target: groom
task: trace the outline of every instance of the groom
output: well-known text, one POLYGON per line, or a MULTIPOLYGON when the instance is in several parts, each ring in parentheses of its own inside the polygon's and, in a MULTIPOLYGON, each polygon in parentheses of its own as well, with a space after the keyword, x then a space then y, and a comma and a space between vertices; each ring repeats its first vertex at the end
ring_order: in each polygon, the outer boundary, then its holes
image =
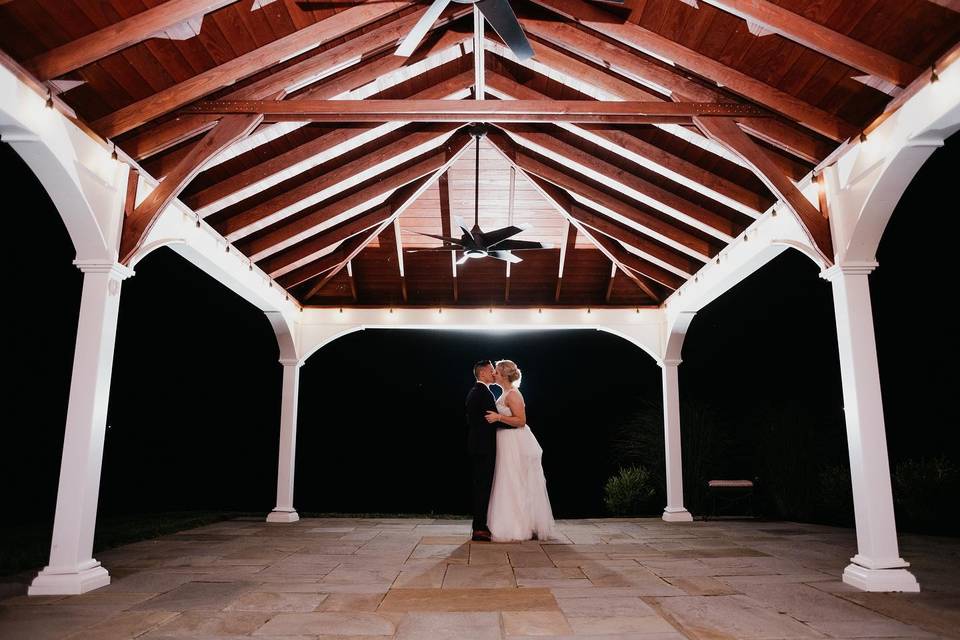
POLYGON ((488 411, 497 411, 494 397, 488 386, 494 382, 494 367, 488 359, 474 364, 473 370, 476 381, 466 397, 466 419, 468 426, 468 451, 472 466, 473 510, 473 541, 491 541, 491 536, 487 523, 487 513, 494 474, 496 455, 496 430, 502 423, 489 424, 485 418, 488 411))

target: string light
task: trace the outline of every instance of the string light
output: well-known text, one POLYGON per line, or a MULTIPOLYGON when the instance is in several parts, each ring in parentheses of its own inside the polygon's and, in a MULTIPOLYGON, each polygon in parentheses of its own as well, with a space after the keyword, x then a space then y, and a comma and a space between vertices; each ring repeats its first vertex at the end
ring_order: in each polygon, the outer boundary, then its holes
POLYGON ((52 90, 48 88, 48 93, 45 105, 48 108, 53 109, 54 107, 53 97, 52 90))
POLYGON ((116 144, 114 142, 111 154, 111 158, 114 160, 118 160, 118 156, 116 144))
POLYGON ((936 68, 934 64, 932 67, 931 65, 931 74, 930 81, 931 83, 938 82, 939 80, 939 76, 936 70, 936 68))

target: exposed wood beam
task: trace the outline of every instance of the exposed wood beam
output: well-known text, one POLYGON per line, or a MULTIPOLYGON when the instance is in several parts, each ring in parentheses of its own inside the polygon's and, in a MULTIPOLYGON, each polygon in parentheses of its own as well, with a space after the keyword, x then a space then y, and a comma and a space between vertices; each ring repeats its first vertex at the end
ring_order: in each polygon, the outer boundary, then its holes
POLYGON ((348 261, 346 267, 350 285, 352 299, 355 304, 358 300, 358 295, 356 283, 352 268, 352 261, 348 261))
POLYGON ((611 263, 611 271, 608 285, 605 297, 605 303, 609 304, 614 286, 617 270, 615 263, 611 263))
MULTIPOLYGON (((546 181, 525 171, 517 164, 518 150, 515 144, 504 134, 497 132, 490 132, 487 136, 492 145, 501 153, 504 158, 527 178, 547 201, 571 224, 575 224, 580 232, 593 242, 598 249, 612 261, 616 262, 614 256, 598 242, 594 235, 584 229, 572 214, 573 200, 565 191, 546 181)), ((631 271, 621 263, 617 263, 624 271, 646 294, 659 303, 663 299, 646 283, 640 279, 645 277, 631 271)))
POLYGON ((97 120, 92 124, 92 128, 105 138, 110 138, 131 130, 153 119, 177 109, 212 92, 265 69, 288 57, 338 38, 413 4, 409 1, 387 2, 363 4, 345 9, 330 17, 240 56, 180 83, 131 104, 97 120))
MULTIPOLYGON (((588 201, 599 210, 610 211, 640 226, 641 230, 631 229, 634 234, 644 234, 671 248, 670 255, 677 255, 677 259, 671 262, 689 273, 693 265, 689 258, 679 259, 684 254, 702 262, 708 261, 719 252, 720 246, 712 244, 681 228, 673 225, 648 213, 642 209, 598 187, 588 183, 569 172, 549 165, 518 149, 517 154, 517 164, 526 171, 537 175, 588 201)), ((669 258, 662 256, 657 256, 670 262, 669 258)))
MULTIPOLYGON (((405 192, 398 197, 394 208, 393 217, 399 217, 419 196, 424 191, 438 179, 458 158, 468 146, 471 138, 466 132, 458 132, 446 144, 447 159, 444 165, 430 176, 428 180, 418 189, 411 193, 405 192)), ((328 283, 344 265, 341 264, 330 270, 308 293, 304 299, 308 300, 328 283)), ((379 234, 379 230, 388 224, 391 220, 379 227, 371 234, 359 234, 363 239, 357 247, 351 250, 350 259, 361 251, 372 238, 379 234)))
POLYGON ((565 241, 561 247, 558 272, 555 294, 555 302, 559 302, 561 291, 565 262, 569 253, 575 249, 577 233, 577 228, 567 218, 567 224, 566 228, 565 241))
MULTIPOLYGON (((610 125, 582 125, 565 124, 560 126, 564 129, 634 162, 753 217, 765 210, 769 203, 767 198, 733 182, 723 178, 661 148, 610 125)), ((488 73, 488 87, 501 97, 509 99, 549 99, 549 97, 498 73, 488 73)))
MULTIPOLYGON (((194 210, 201 211, 235 194, 247 197, 278 182, 281 173, 286 177, 293 172, 305 171, 346 151, 368 140, 375 135, 389 133, 389 127, 372 125, 356 128, 340 129, 306 142, 270 159, 258 162, 253 166, 190 195, 188 201, 194 210)), ((456 97, 469 88, 472 82, 472 73, 464 72, 413 95, 425 99, 456 97)), ((249 152, 252 158, 256 157, 255 152, 249 152)))
MULTIPOLYGON (((726 243, 731 241, 742 229, 732 221, 717 213, 642 178, 629 171, 605 161, 548 133, 531 128, 511 125, 502 125, 503 129, 524 146, 533 148, 554 160, 572 168, 578 172, 602 183, 618 185, 621 191, 627 193, 633 198, 681 222, 713 236, 726 243)), ((676 233, 670 234, 670 229, 662 224, 651 228, 672 240, 678 239, 676 233)), ((648 218, 641 224, 650 225, 655 221, 648 218)))
POLYGON ((262 120, 261 116, 242 115, 225 117, 219 124, 206 134, 201 142, 150 194, 124 222, 120 250, 120 262, 127 263, 139 247, 156 220, 168 204, 174 200, 183 189, 203 167, 208 160, 237 140, 249 134, 262 120))
MULTIPOLYGON (((449 172, 444 172, 440 177, 438 181, 439 201, 439 205, 441 221, 441 235, 448 237, 452 237, 452 227, 451 208, 449 184, 449 172)), ((458 298, 457 275, 457 260, 456 251, 450 251, 452 271, 454 301, 456 302, 458 298)), ((450 243, 444 242, 443 245, 446 248, 454 248, 450 243)))
POLYGON ((333 226, 284 251, 276 253, 258 262, 258 266, 273 278, 277 278, 321 257, 329 247, 388 219, 393 211, 388 202, 375 206, 360 214, 333 226))
MULTIPOLYGON (((327 49, 291 66, 225 95, 224 99, 260 99, 285 97, 289 88, 298 86, 312 79, 324 79, 312 86, 289 99, 331 99, 402 69, 418 64, 424 60, 469 40, 470 34, 448 30, 430 37, 415 55, 409 58, 400 58, 391 54, 390 50, 409 28, 411 20, 421 13, 415 13, 368 32, 355 36, 343 44, 327 49), (334 73, 347 64, 353 64, 346 71, 334 73)), ((142 160, 197 135, 210 126, 213 115, 183 115, 159 124, 123 142, 121 146, 133 157, 142 160)))
POLYGON ((642 51, 648 51, 661 58, 670 60, 674 63, 770 109, 785 115, 795 121, 836 141, 843 141, 857 131, 853 125, 821 109, 748 75, 633 23, 626 22, 607 11, 581 0, 532 0, 536 3, 597 32, 642 51))
MULTIPOLYGON (((371 235, 372 231, 380 232, 391 218, 398 204, 418 190, 423 182, 417 181, 396 191, 388 201, 325 231, 309 241, 311 248, 318 253, 338 242, 342 243, 332 251, 326 253, 319 257, 313 257, 303 251, 309 260, 299 262, 296 268, 279 271, 280 275, 275 278, 285 289, 307 281, 340 264, 349 264, 354 255, 353 251, 377 235, 371 235)), ((264 266, 273 269, 272 259, 265 262, 264 266)))
POLYGON ((238 243, 237 248, 257 262, 269 256, 275 256, 263 269, 272 274, 289 267, 307 262, 318 252, 330 245, 325 239, 317 237, 320 227, 339 217, 346 215, 382 198, 397 189, 437 170, 445 162, 445 152, 440 148, 422 156, 407 166, 383 175, 374 176, 354 191, 322 203, 287 222, 276 225, 247 241, 238 243))
POLYGON ((357 184, 370 175, 381 173, 413 157, 418 151, 423 152, 427 146, 440 146, 444 139, 455 129, 457 125, 434 125, 423 129, 399 133, 394 140, 375 149, 368 154, 342 164, 322 174, 240 212, 233 214, 216 224, 215 228, 230 239, 241 237, 291 215, 321 200, 324 194, 332 190, 341 191, 357 184))
POLYGON ((827 220, 806 198, 791 180, 778 169, 761 149, 741 131, 734 121, 726 118, 698 118, 694 121, 705 134, 726 145, 735 153, 739 155, 749 164, 756 174, 796 217, 801 226, 806 232, 814 245, 820 252, 827 264, 833 264, 833 249, 829 224, 827 220))
POLYGON ((395 246, 397 257, 397 261, 401 284, 402 298, 404 303, 408 302, 407 286, 406 284, 403 257, 403 248, 399 222, 399 218, 394 218, 392 226, 387 228, 392 228, 395 241, 395 246))
POLYGON ((704 2, 789 39, 823 55, 888 81, 903 88, 921 73, 921 69, 820 24, 765 0, 703 0, 704 2))
MULTIPOLYGON (((645 293, 658 303, 662 300, 663 296, 656 292, 646 278, 656 281, 652 276, 640 270, 636 271, 630 269, 625 262, 632 256, 610 238, 583 226, 574 214, 574 204, 572 199, 561 189, 543 180, 528 174, 529 178, 545 198, 551 204, 567 218, 570 223, 576 225, 579 232, 583 233, 611 262, 619 268, 645 293)), ((650 264, 652 272, 666 277, 661 270, 650 264)))
MULTIPOLYGON (((525 29, 536 34, 554 46, 595 61, 609 69, 608 75, 616 73, 645 82, 676 101, 715 102, 724 103, 737 102, 738 98, 724 93, 714 87, 702 85, 672 67, 649 60, 624 46, 610 43, 593 33, 578 28, 573 25, 546 20, 522 19, 525 29)), ((803 130, 772 118, 741 117, 737 119, 750 133, 810 162, 816 163, 832 151, 833 146, 806 134, 803 130)), ((635 90, 612 87, 623 100, 639 99, 635 90)), ((772 112, 780 112, 775 104, 763 104, 772 112)), ((563 56, 554 56, 553 64, 563 64, 563 56)), ((538 52, 551 49, 543 44, 538 44, 538 52)), ((828 113, 823 116, 836 119, 828 113)), ((589 80, 601 74, 595 73, 589 80)))
POLYGON ((624 101, 610 102, 569 100, 523 101, 365 100, 359 101, 325 100, 268 101, 264 100, 216 100, 195 103, 184 110, 189 113, 263 114, 266 121, 357 122, 383 122, 397 120, 408 122, 574 122, 640 124, 659 122, 678 123, 697 115, 730 116, 765 116, 764 112, 750 105, 706 102, 644 102, 624 101))
POLYGON ((154 7, 48 51, 29 60, 25 66, 41 81, 56 78, 154 36, 178 24, 214 11, 231 3, 236 0, 169 0, 154 7))

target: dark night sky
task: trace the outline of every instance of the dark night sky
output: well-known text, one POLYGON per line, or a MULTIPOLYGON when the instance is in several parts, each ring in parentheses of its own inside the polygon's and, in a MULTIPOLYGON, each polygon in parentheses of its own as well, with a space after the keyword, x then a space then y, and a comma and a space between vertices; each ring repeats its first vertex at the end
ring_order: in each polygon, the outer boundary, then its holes
MULTIPOLYGON (((652 358, 615 336, 588 331, 490 335, 452 332, 370 331, 349 335, 316 353, 302 369, 295 504, 303 511, 392 511, 466 513, 467 499, 461 401, 471 382, 470 364, 482 357, 515 359, 523 370, 529 421, 545 449, 544 463, 557 516, 601 515, 602 485, 611 471, 609 434, 639 400, 660 397, 660 372, 652 358)), ((273 331, 261 313, 165 248, 138 264, 136 277, 124 282, 101 487, 100 512, 109 514, 200 508, 269 511, 274 501, 281 373, 273 331)), ((707 404, 726 416, 732 434, 753 440, 729 465, 731 473, 753 473, 758 466, 756 439, 777 439, 777 431, 738 433, 739 417, 759 411, 788 412, 821 433, 816 448, 795 451, 799 460, 844 460, 846 452, 831 290, 810 261, 789 251, 700 313, 690 329, 681 370, 682 397, 707 404)), ((51 521, 54 507, 82 279, 66 229, 38 183, 7 145, 0 145, 0 158, 7 187, 8 245, 12 245, 5 355, 12 376, 6 388, 7 438, 1 481, 5 511, 23 520, 51 521)), ((900 204, 879 251, 880 268, 870 277, 892 461, 944 453, 959 463, 955 389, 956 343, 951 334, 957 324, 944 308, 952 295, 957 211, 944 187, 957 179, 959 141, 955 139, 928 162, 900 204)))

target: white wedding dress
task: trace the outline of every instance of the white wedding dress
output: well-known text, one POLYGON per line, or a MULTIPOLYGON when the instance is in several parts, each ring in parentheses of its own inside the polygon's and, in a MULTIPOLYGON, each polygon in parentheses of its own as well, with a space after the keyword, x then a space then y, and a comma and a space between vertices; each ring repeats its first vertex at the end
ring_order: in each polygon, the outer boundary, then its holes
MULTIPOLYGON (((487 522, 494 541, 512 541, 531 540, 535 534, 538 541, 555 538, 555 525, 541 462, 542 449, 529 426, 519 428, 505 428, 497 430, 497 447, 494 477, 489 504, 487 522)), ((513 416, 506 402, 506 395, 518 392, 511 388, 495 402, 500 415, 513 416)))

